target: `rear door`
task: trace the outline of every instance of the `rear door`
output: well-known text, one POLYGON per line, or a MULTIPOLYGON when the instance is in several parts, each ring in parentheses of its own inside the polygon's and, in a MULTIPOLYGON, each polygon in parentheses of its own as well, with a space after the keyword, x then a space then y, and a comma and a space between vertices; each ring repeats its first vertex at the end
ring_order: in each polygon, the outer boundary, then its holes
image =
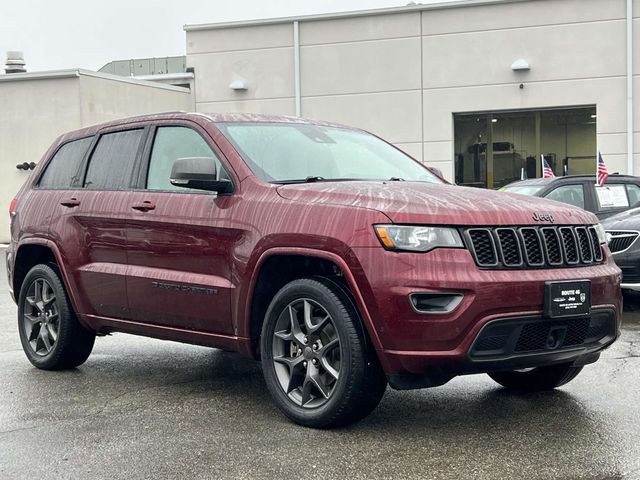
POLYGON ((128 228, 128 254, 129 270, 127 285, 131 319, 136 321, 158 325, 183 328, 220 334, 233 334, 230 301, 233 285, 230 259, 236 245, 242 238, 242 231, 230 227, 233 206, 238 200, 232 195, 219 196, 215 193, 172 186, 169 179, 173 162, 179 158, 190 157, 209 157, 216 160, 218 175, 231 179, 229 168, 220 160, 222 156, 203 130, 194 125, 170 124, 154 128, 147 146, 146 161, 140 175, 139 189, 133 192, 131 200, 132 218, 128 228))
POLYGON ((54 209, 56 213, 51 230, 69 268, 80 313, 89 316, 120 318, 128 318, 128 304, 126 296, 126 270, 127 266, 125 225, 130 212, 131 185, 136 182, 137 161, 141 154, 146 132, 143 127, 125 130, 103 132, 96 137, 91 146, 88 164, 73 182, 76 188, 60 191, 54 209))

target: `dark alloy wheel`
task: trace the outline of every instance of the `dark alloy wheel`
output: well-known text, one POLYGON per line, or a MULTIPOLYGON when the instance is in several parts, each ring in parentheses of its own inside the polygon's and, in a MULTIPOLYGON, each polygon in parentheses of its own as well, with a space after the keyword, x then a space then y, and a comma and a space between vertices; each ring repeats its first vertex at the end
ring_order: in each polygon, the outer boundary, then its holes
POLYGON ((23 313, 22 318, 24 331, 30 348, 34 354, 41 356, 45 356, 51 352, 57 342, 60 324, 60 318, 58 308, 58 304, 54 290, 50 283, 44 278, 36 278, 28 287, 23 308, 23 313))
POLYGON ((314 408, 327 402, 333 393, 340 374, 340 340, 330 314, 317 302, 308 298, 301 298, 293 301, 282 311, 276 324, 272 349, 274 366, 280 385, 292 401, 305 408, 314 408))
POLYGON ((527 392, 532 392, 550 390, 563 385, 574 379, 581 371, 583 367, 573 367, 571 363, 563 364, 535 368, 518 371, 513 371, 493 372, 488 374, 492 379, 504 387, 509 389, 527 392))
POLYGON ((20 290, 18 306, 18 325, 21 342, 26 356, 33 365, 42 369, 55 370, 75 367, 85 362, 92 350, 96 335, 80 325, 70 304, 65 289, 55 265, 36 265, 27 273, 20 290))
POLYGON ((343 288, 325 278, 309 278, 291 281, 276 294, 267 311, 261 338, 261 352, 263 371, 267 386, 277 406, 292 420, 302 425, 319 428, 334 427, 358 420, 366 416, 377 406, 386 388, 386 379, 375 354, 370 347, 354 306, 343 288))

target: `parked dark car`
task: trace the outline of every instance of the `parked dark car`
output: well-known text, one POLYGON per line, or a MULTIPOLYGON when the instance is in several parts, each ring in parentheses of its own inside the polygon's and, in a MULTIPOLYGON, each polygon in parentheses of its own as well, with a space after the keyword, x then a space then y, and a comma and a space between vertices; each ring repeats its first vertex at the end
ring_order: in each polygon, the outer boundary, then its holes
POLYGON ((636 208, 610 217, 603 221, 603 226, 606 230, 608 245, 616 263, 622 269, 622 288, 632 290, 640 291, 640 242, 637 241, 640 234, 640 208, 636 208))
POLYGON ((599 219, 603 219, 634 207, 640 205, 640 177, 614 174, 610 176, 603 187, 595 187, 595 175, 572 175, 547 179, 539 178, 519 181, 511 183, 502 188, 501 191, 536 196, 558 201, 579 207, 596 214, 599 219))
POLYGON ((504 387, 529 391, 551 389, 569 382, 618 337, 621 307, 620 274, 605 243, 604 232, 592 213, 556 202, 451 185, 390 144, 362 130, 294 118, 251 115, 209 115, 177 113, 134 118, 82 129, 57 138, 10 206, 11 242, 7 252, 8 281, 18 305, 18 326, 23 349, 35 367, 52 370, 79 366, 89 357, 96 336, 118 331, 238 351, 245 356, 261 359, 266 384, 277 406, 294 421, 312 427, 334 426, 364 418, 378 405, 388 383, 398 390, 442 385, 457 375, 484 372, 504 387))

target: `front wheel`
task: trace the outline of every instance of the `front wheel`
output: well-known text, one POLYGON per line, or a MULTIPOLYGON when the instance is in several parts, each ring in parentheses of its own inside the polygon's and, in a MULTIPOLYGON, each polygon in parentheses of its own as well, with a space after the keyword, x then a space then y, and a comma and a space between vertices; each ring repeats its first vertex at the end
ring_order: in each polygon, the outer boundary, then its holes
POLYGON ((72 308, 57 270, 48 265, 35 265, 27 274, 20 290, 18 306, 18 329, 24 352, 31 363, 40 369, 57 370, 76 367, 85 362, 93 349, 95 334, 80 325, 72 308))
POLYGON ((298 279, 289 283, 276 294, 267 311, 261 338, 261 360, 266 384, 278 408, 293 421, 307 427, 326 428, 342 425, 364 418, 377 406, 386 388, 386 378, 373 351, 367 344, 365 334, 359 322, 356 311, 348 297, 339 286, 326 279, 298 279))
POLYGON ((510 389, 530 392, 550 390, 563 385, 574 379, 581 371, 583 367, 574 367, 569 363, 544 367, 540 367, 522 371, 493 372, 488 374, 492 379, 504 387, 510 389))

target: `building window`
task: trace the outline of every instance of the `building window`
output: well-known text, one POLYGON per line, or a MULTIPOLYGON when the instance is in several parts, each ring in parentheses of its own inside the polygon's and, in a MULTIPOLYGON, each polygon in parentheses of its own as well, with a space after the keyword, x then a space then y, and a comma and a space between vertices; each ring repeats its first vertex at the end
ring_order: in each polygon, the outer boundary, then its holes
POLYGON ((498 188, 521 178, 523 168, 528 178, 541 177, 540 157, 542 153, 556 175, 571 174, 593 174, 596 154, 596 107, 566 109, 531 110, 509 112, 463 113, 454 115, 455 181, 461 185, 494 188, 498 188))

